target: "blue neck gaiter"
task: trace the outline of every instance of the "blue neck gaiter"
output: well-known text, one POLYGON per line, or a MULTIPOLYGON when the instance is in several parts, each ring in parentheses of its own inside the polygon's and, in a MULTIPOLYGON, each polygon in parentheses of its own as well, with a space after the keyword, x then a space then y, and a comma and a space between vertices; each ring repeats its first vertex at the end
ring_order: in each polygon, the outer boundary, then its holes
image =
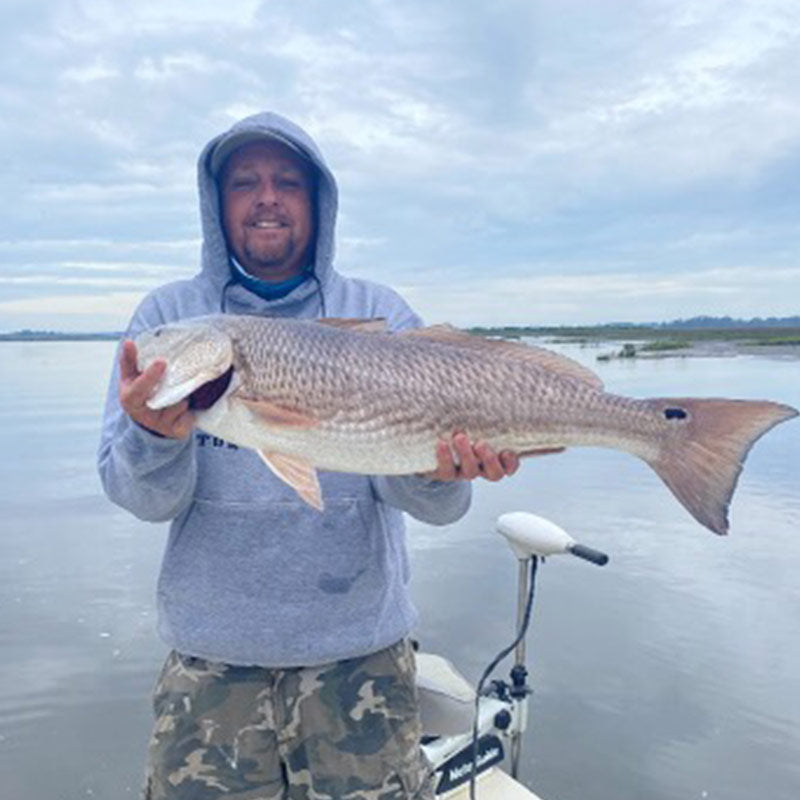
POLYGON ((311 267, 306 267, 304 271, 293 277, 280 282, 270 282, 259 279, 250 274, 231 256, 230 260, 232 277, 262 299, 269 300, 275 300, 285 296, 311 276, 311 267))

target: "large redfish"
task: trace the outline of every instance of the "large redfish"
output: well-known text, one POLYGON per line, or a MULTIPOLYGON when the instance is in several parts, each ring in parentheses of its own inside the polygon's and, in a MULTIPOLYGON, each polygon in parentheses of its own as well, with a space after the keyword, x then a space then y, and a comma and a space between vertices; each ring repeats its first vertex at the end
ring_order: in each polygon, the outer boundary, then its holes
POLYGON ((569 359, 542 348, 469 336, 445 325, 398 334, 375 329, 374 321, 288 319, 214 315, 167 324, 137 337, 140 370, 159 358, 167 361, 166 373, 147 405, 156 410, 188 397, 200 429, 238 445, 255 449, 271 469, 313 506, 323 508, 316 469, 371 474, 412 474, 435 470, 435 442, 462 430, 474 441, 484 440, 497 450, 510 449, 521 455, 540 449, 577 446, 602 446, 630 452, 647 462, 698 521, 720 535, 728 531, 727 511, 744 458, 754 442, 773 426, 798 414, 794 408, 768 401, 680 398, 633 399, 606 393, 597 375, 569 359))

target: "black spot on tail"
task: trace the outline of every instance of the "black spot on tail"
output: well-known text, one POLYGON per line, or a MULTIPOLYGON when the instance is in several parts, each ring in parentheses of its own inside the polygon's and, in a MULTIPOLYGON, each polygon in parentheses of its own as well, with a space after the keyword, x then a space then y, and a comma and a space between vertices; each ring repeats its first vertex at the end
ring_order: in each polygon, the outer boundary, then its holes
POLYGON ((687 418, 688 414, 684 409, 677 407, 669 407, 664 410, 664 414, 665 418, 669 420, 676 419, 683 419, 687 418))

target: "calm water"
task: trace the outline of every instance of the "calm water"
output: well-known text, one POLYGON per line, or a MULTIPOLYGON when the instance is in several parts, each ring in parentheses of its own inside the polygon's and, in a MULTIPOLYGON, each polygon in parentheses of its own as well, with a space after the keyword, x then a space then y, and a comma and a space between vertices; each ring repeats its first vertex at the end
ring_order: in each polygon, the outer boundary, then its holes
MULTIPOLYGON (((426 648, 445 653, 472 679, 513 635, 516 569, 513 557, 492 529, 499 512, 528 509, 552 518, 580 540, 610 552, 611 564, 601 569, 573 559, 552 558, 540 569, 530 651, 535 693, 524 758, 524 780, 548 800, 669 800, 680 798, 797 800, 800 789, 800 422, 792 421, 773 431, 752 450, 732 508, 732 535, 716 538, 692 521, 648 468, 633 458, 607 451, 584 450, 526 462, 519 476, 501 485, 478 485, 473 509, 462 523, 441 530, 410 524, 415 596, 422 615, 418 636, 426 648)), ((11 800, 110 800, 137 796, 150 719, 149 692, 166 650, 154 635, 154 587, 165 534, 164 526, 141 523, 104 501, 94 469, 100 410, 113 345, 109 343, 0 344, 2 462, 0 470, 0 798, 11 800)), ((800 362, 746 357, 595 364, 596 350, 564 349, 599 370, 610 390, 637 395, 716 395, 766 397, 800 406, 800 362)))

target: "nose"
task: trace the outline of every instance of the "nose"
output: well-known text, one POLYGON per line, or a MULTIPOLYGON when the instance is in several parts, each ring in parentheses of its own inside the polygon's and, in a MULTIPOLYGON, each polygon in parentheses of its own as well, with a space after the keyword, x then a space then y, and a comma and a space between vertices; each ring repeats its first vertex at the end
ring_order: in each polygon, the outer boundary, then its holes
POLYGON ((278 193, 274 181, 270 180, 265 180, 260 183, 260 190, 257 199, 258 204, 270 206, 277 205, 278 201, 278 193))

